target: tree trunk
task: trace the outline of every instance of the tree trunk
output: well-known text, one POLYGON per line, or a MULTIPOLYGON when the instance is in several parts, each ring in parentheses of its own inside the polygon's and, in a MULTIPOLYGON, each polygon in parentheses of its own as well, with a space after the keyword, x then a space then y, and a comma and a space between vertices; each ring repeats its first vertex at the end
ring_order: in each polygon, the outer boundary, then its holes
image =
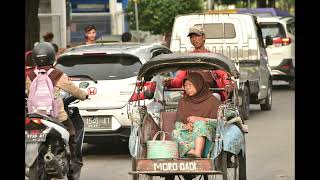
POLYGON ((257 0, 257 8, 266 8, 267 7, 266 2, 266 0, 257 0))
POLYGON ((33 46, 35 42, 39 42, 40 30, 40 24, 38 16, 39 0, 25 0, 25 50, 27 51, 33 49, 33 46))
POLYGON ((171 36, 171 32, 167 32, 164 34, 165 38, 164 37, 165 44, 164 45, 168 47, 169 48, 170 48, 171 36))
POLYGON ((271 8, 276 8, 276 3, 275 5, 276 0, 268 0, 268 7, 271 8))

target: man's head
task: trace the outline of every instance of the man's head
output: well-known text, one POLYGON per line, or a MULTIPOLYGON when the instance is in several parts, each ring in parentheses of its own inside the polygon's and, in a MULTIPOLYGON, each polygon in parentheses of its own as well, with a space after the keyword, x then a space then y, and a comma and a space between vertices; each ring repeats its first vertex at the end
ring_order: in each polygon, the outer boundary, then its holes
POLYGON ((89 25, 85 27, 84 30, 87 41, 88 42, 95 42, 96 38, 96 27, 93 25, 89 25))
POLYGON ((55 53, 56 55, 54 48, 52 44, 47 42, 43 42, 36 44, 32 51, 32 59, 37 66, 44 66, 53 65, 53 64, 55 60, 55 53))
POLYGON ((44 41, 47 42, 51 42, 53 40, 54 36, 52 32, 47 32, 43 37, 44 41))
POLYGON ((124 42, 130 42, 132 37, 132 34, 130 32, 126 32, 124 33, 123 33, 121 37, 123 43, 124 42))
POLYGON ((188 37, 190 37, 190 41, 192 45, 193 45, 195 49, 200 49, 204 48, 205 38, 206 40, 205 33, 205 32, 202 26, 200 25, 194 25, 193 27, 189 28, 188 37))

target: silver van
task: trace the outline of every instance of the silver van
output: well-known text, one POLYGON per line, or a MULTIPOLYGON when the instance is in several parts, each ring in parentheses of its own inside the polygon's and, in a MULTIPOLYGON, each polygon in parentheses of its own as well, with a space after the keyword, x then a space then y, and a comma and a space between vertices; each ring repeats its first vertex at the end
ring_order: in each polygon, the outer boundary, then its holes
MULTIPOLYGON (((190 42, 189 37, 187 37, 189 28, 195 25, 202 25, 206 33, 205 47, 212 52, 222 54, 228 57, 238 65, 240 69, 240 82, 239 87, 241 95, 241 112, 243 119, 249 119, 249 104, 260 104, 262 110, 271 110, 272 102, 272 81, 271 70, 268 63, 268 59, 266 50, 266 46, 263 40, 261 29, 255 17, 250 14, 234 14, 222 13, 218 14, 214 13, 203 13, 199 14, 180 15, 176 17, 174 23, 171 37, 170 50, 174 52, 189 52, 193 50, 193 46, 190 42)), ((272 42, 271 36, 266 39, 266 44, 270 45, 272 42)))

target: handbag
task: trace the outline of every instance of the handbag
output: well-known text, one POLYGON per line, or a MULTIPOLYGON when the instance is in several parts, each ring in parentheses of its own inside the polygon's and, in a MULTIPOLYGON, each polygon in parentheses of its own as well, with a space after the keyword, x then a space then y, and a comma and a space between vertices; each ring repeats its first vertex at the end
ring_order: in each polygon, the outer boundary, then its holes
POLYGON ((168 159, 178 158, 178 143, 174 141, 169 140, 165 140, 165 135, 166 133, 169 134, 168 132, 160 131, 158 131, 153 137, 153 139, 149 141, 147 141, 147 158, 150 159, 159 159, 170 158, 168 159), (162 134, 162 140, 156 140, 156 139, 159 134, 162 134))

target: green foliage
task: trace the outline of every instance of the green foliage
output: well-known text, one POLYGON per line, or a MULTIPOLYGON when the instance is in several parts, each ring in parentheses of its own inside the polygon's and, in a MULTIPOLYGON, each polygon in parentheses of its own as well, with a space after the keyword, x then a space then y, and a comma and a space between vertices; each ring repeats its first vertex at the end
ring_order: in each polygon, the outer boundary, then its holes
MULTIPOLYGON (((145 31, 150 31, 154 34, 163 34, 171 32, 174 20, 175 17, 180 14, 186 14, 190 13, 203 12, 203 0, 139 0, 138 3, 139 29, 145 31)), ((130 29, 136 29, 135 18, 135 13, 134 2, 131 0, 128 5, 127 12, 129 14, 128 18, 130 27, 130 29)))
POLYGON ((231 4, 235 4, 239 1, 244 1, 242 0, 221 0, 221 3, 224 4, 229 4, 227 5, 231 4))

